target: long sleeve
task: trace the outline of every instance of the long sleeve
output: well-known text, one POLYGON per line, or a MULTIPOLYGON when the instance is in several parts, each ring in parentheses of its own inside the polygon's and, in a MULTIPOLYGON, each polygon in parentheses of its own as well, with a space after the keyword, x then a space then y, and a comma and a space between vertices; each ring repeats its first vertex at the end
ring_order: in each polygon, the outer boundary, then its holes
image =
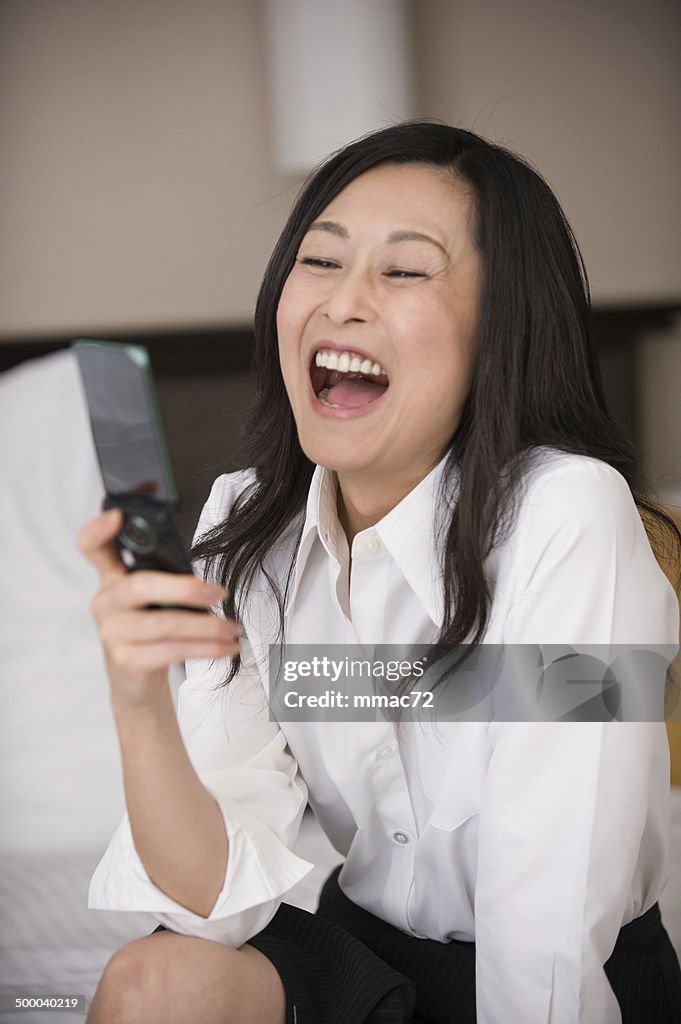
MULTIPOLYGON (((198 776, 220 806, 230 846, 225 881, 208 918, 201 917, 171 899, 150 880, 135 849, 127 815, 123 819, 90 883, 89 904, 91 908, 147 911, 172 930, 238 946, 268 924, 286 892, 312 869, 313 865, 292 853, 307 800, 307 790, 278 724, 269 721, 267 698, 247 639, 242 644, 242 670, 227 688, 220 685, 228 667, 224 661, 196 660, 187 662, 187 677, 178 694, 178 721, 186 748, 198 776)), ((196 530, 197 537, 228 512, 239 485, 243 485, 242 473, 216 479, 196 530)))
MULTIPOLYGON (((492 753, 481 803, 478 868, 475 900, 478 1023, 491 1024, 621 1024, 620 1011, 604 970, 622 924, 645 912, 657 900, 667 853, 669 766, 664 724, 657 722, 565 722, 529 723, 495 722, 490 725, 492 753)), ((613 469, 593 460, 580 459, 555 471, 549 470, 530 491, 519 513, 515 595, 510 603, 504 638, 506 644, 675 644, 678 633, 678 607, 675 595, 658 567, 625 482, 613 469)))

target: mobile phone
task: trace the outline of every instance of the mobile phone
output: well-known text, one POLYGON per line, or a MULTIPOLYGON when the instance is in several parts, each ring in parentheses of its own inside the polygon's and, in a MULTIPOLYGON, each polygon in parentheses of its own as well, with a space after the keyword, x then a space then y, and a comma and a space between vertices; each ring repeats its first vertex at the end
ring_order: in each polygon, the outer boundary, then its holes
POLYGON ((79 338, 72 345, 79 367, 88 408, 95 447, 105 491, 102 509, 121 508, 124 516, 123 526, 114 543, 121 562, 128 571, 150 569, 178 573, 192 573, 191 561, 177 529, 173 515, 177 497, 157 400, 148 352, 144 346, 79 338))

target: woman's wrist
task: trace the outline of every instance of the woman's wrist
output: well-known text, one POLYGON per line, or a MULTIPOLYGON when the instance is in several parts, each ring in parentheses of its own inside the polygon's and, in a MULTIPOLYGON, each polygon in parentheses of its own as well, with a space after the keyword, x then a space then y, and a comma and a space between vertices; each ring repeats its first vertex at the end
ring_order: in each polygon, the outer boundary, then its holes
POLYGON ((176 715, 169 684, 167 683, 152 689, 146 687, 144 691, 112 689, 110 700, 112 710, 116 724, 120 728, 132 728, 161 721, 172 715, 172 719, 176 721, 176 715))

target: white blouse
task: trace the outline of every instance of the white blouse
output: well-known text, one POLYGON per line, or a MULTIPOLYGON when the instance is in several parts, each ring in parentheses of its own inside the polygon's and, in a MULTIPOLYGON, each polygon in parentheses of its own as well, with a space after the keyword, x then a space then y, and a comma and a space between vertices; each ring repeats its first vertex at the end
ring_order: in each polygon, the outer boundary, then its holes
MULTIPOLYGON (((207 919, 192 913, 152 884, 135 850, 126 816, 92 878, 89 903, 91 908, 147 911, 175 931, 239 946, 267 924, 288 891, 312 866, 292 852, 307 799, 334 847, 346 857, 339 884, 352 900, 411 936, 475 941, 478 1024, 621 1024, 620 1011, 603 969, 622 926, 655 904, 666 877, 669 837, 669 752, 663 723, 479 722, 401 723, 397 732, 391 722, 271 722, 267 704, 269 642, 275 642, 279 616, 265 584, 253 588, 243 616, 242 670, 227 690, 218 687, 226 672, 225 662, 189 661, 177 704, 180 726, 192 763, 223 812, 230 854, 224 885, 207 919)), ((527 472, 514 525, 486 563, 493 599, 486 644, 677 644, 679 624, 677 595, 658 566, 627 485, 618 472, 596 459, 542 449, 527 472)), ((375 526, 354 537, 348 587, 348 544, 337 520, 335 475, 317 467, 313 479, 286 612, 287 644, 426 644, 435 639, 442 616, 442 585, 432 521, 443 462, 375 526)), ((237 494, 253 479, 250 470, 218 477, 199 520, 197 536, 227 515, 237 494)), ((273 550, 268 568, 283 573, 292 556, 292 530, 273 550)))

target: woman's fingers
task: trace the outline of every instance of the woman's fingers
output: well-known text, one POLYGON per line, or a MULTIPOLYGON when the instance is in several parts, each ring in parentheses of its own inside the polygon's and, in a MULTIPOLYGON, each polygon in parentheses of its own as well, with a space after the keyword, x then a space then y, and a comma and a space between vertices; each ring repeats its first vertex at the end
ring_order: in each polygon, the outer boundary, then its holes
POLYGON ((91 520, 82 528, 77 538, 77 547, 87 560, 97 569, 103 580, 110 579, 126 575, 126 571, 117 555, 113 542, 114 538, 123 527, 123 514, 120 509, 114 508, 102 513, 91 520))
POLYGON ((187 612, 167 610, 154 612, 150 614, 141 614, 137 611, 124 612, 107 616, 100 628, 100 634, 103 641, 109 645, 117 643, 130 645, 167 642, 172 643, 189 642, 238 646, 238 639, 244 632, 238 623, 230 619, 219 618, 212 615, 198 616, 187 612))
POLYGON ((147 570, 141 570, 130 573, 116 574, 115 578, 109 580, 91 602, 96 619, 111 612, 145 608, 150 605, 167 605, 202 608, 208 608, 221 602, 227 593, 224 588, 189 574, 180 574, 147 570))
POLYGON ((238 656, 240 652, 241 626, 232 620, 210 615, 198 615, 184 611, 143 611, 137 610, 105 613, 98 624, 114 688, 133 702, 139 702, 148 687, 155 688, 158 680, 144 678, 172 664, 191 659, 218 659, 238 656))
MULTIPOLYGON (((209 642, 205 641, 194 641, 134 644, 121 645, 112 650, 105 650, 110 669, 119 673, 125 673, 124 685, 133 683, 140 673, 150 673, 167 668, 171 664, 193 659, 217 659, 237 656, 241 652, 238 642, 223 643, 214 641, 209 642)), ((114 686, 120 686, 122 682, 113 677, 112 682, 114 686)))
POLYGON ((220 605, 227 593, 224 588, 188 573, 180 574, 147 570, 128 572, 119 560, 113 541, 125 522, 121 510, 113 509, 99 515, 86 524, 77 538, 78 548, 100 573, 101 586, 91 603, 91 609, 97 624, 105 655, 113 697, 118 707, 134 707, 153 701, 167 686, 168 665, 190 659, 236 657, 240 652, 239 637, 243 634, 240 625, 222 615, 194 614, 190 609, 208 610, 220 605))

